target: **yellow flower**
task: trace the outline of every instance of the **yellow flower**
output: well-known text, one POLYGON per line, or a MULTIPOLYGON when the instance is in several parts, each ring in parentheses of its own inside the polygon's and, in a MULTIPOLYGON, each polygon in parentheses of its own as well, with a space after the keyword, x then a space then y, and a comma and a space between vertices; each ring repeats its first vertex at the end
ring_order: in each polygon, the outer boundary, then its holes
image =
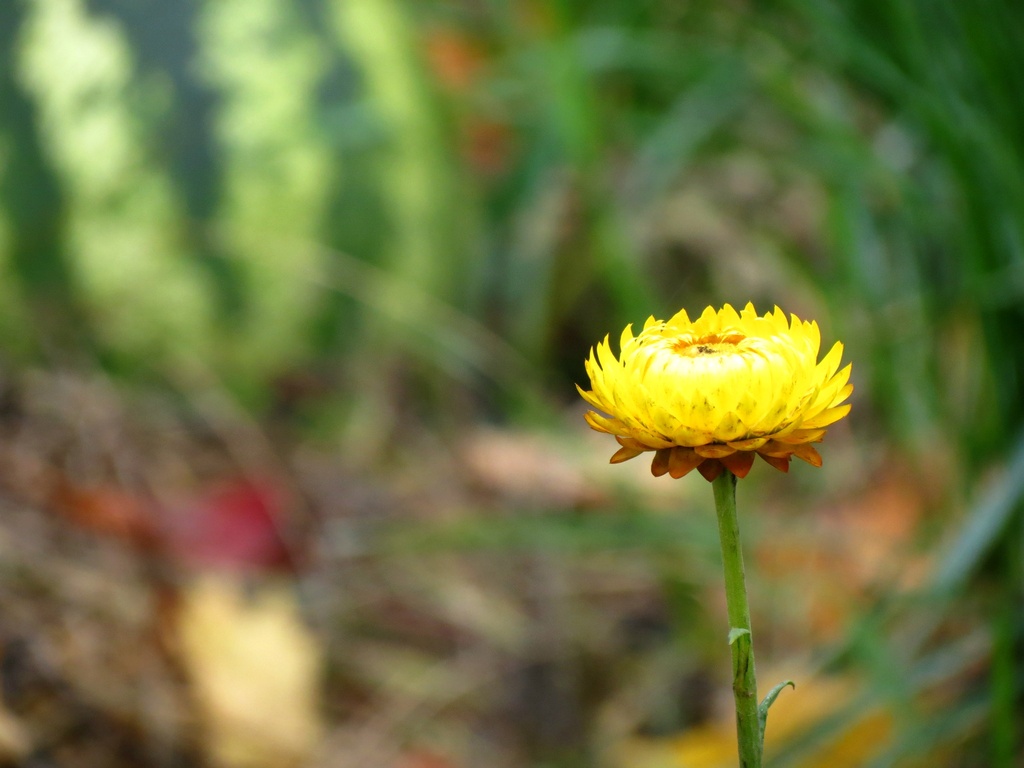
POLYGON ((823 440, 827 426, 846 416, 851 405, 842 403, 851 395, 850 364, 838 371, 844 347, 838 341, 819 363, 820 334, 817 324, 786 316, 779 308, 760 317, 750 302, 740 313, 727 303, 720 311, 709 306, 695 322, 682 310, 666 322, 650 317, 637 337, 628 325, 621 335, 619 357, 612 352, 608 336, 590 354, 585 366, 593 389, 578 388, 585 401, 606 415, 589 410, 584 416, 592 429, 614 435, 621 447, 610 459, 614 464, 653 450, 652 473, 680 478, 695 468, 710 482, 726 468, 739 477, 746 477, 756 453, 772 466, 786 473, 793 455, 818 467, 822 458, 812 444, 823 440))

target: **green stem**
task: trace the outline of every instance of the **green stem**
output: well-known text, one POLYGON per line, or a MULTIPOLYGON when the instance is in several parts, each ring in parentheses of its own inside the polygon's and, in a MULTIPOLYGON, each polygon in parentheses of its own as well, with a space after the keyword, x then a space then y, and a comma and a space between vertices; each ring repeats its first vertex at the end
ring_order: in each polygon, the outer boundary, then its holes
POLYGON ((729 638, 732 652, 733 682, 740 764, 741 768, 759 768, 762 764, 762 731, 759 719, 754 658, 752 644, 751 626, 735 499, 736 477, 726 469, 713 483, 713 487, 723 559, 728 617, 730 624, 729 638))

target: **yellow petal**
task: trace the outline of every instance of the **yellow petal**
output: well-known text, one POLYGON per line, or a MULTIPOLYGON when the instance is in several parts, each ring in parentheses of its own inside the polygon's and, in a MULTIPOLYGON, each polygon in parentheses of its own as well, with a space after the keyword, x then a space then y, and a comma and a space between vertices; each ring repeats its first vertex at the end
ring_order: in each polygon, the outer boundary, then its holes
POLYGON ((729 446, 739 451, 751 451, 756 450, 764 445, 768 442, 768 437, 756 437, 738 441, 732 441, 728 443, 729 446))
POLYGON ((686 310, 684 308, 671 317, 667 323, 667 325, 673 326, 686 327, 692 325, 686 310))
POLYGON ((852 408, 851 404, 845 404, 834 408, 827 409, 816 416, 803 422, 802 426, 807 428, 822 427, 828 426, 846 416, 852 408))
POLYGON ((748 429, 734 412, 726 412, 716 426, 714 430, 715 439, 728 443, 729 442, 740 438, 749 433, 748 429))
POLYGON ((801 428, 793 431, 787 434, 774 437, 779 442, 789 444, 797 444, 820 441, 827 431, 824 429, 805 429, 801 428))
POLYGON ((584 418, 593 430, 615 435, 624 434, 627 430, 624 424, 620 420, 607 418, 593 411, 588 411, 584 413, 584 418))

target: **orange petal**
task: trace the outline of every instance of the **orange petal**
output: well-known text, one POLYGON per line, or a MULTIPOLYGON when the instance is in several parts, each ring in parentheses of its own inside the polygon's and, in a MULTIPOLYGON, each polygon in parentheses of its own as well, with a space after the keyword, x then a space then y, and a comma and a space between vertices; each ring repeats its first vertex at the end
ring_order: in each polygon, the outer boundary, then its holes
POLYGON ((706 458, 713 459, 717 459, 734 453, 736 449, 724 444, 706 444, 708 445, 695 446, 694 449, 698 454, 706 458))
POLYGON ((796 446, 793 452, 797 457, 811 464, 816 467, 822 467, 822 458, 812 444, 807 443, 796 446))
POLYGON ((623 446, 610 458, 610 463, 614 464, 621 463, 640 455, 645 451, 631 447, 623 446))
POLYGON ((669 466, 671 449, 660 449, 656 451, 651 467, 652 474, 657 478, 669 472, 669 466))
POLYGON ((788 459, 794 451, 794 446, 785 444, 776 440, 771 440, 757 451, 763 456, 770 456, 780 458, 788 459))
POLYGON ((670 450, 669 461, 669 472, 672 477, 676 479, 683 477, 703 462, 705 459, 692 449, 683 447, 677 447, 670 450))
POLYGON ((642 451, 652 450, 647 446, 634 438, 619 435, 615 435, 616 441, 623 447, 635 449, 644 452, 642 451))
POLYGON ((718 460, 738 478, 744 478, 748 473, 754 461, 754 453, 747 451, 739 451, 728 456, 727 455, 718 460))
POLYGON ((762 453, 757 453, 764 461, 783 473, 788 473, 790 465, 791 457, 789 456, 781 457, 769 455, 762 453))
POLYGON ((709 482, 714 481, 721 473, 725 468, 721 461, 714 459, 707 459, 700 464, 697 468, 703 477, 709 482))

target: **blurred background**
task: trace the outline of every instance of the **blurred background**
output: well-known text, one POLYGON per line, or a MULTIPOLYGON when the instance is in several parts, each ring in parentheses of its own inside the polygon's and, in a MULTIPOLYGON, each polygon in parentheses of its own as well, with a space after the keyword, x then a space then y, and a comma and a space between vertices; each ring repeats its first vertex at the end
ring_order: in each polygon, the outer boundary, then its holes
POLYGON ((612 440, 587 429, 576 389, 590 345, 627 324, 730 301, 818 319, 826 347, 842 339, 856 386, 852 416, 828 431, 822 470, 798 463, 786 477, 759 462, 739 491, 762 691, 793 678, 772 710, 766 745, 771 766, 1021 766, 1024 536, 1024 8, 1012 1, 704 0, 3 0, 0 20, 0 764, 14 766, 486 768, 709 768, 735 765, 726 622, 711 491, 700 477, 651 479, 646 460, 609 468, 612 440))

